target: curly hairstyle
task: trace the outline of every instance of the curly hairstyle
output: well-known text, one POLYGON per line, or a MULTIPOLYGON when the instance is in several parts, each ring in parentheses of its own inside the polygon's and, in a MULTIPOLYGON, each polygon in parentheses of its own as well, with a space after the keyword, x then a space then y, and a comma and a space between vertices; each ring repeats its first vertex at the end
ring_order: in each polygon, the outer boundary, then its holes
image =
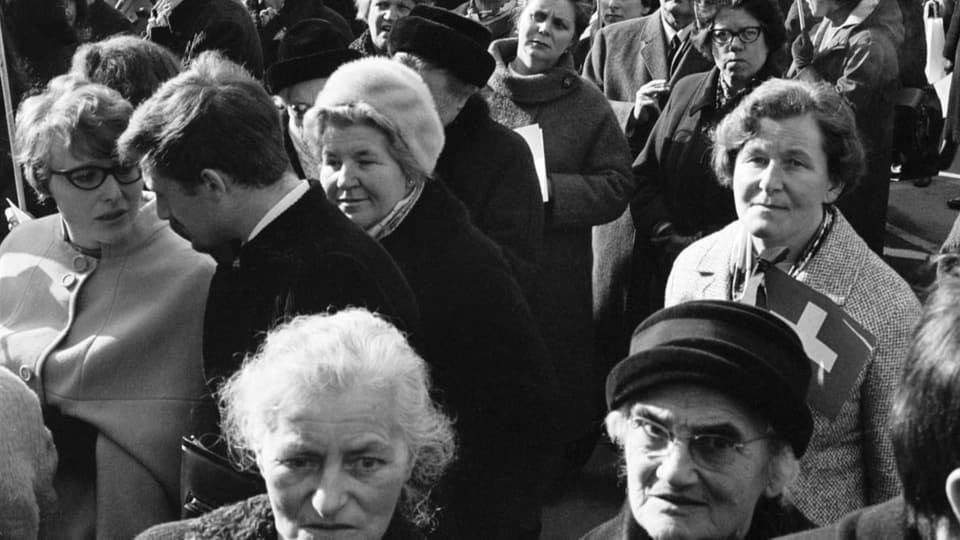
POLYGON ((164 47, 148 40, 132 36, 120 35, 96 42, 82 45, 73 56, 70 72, 114 89, 119 92, 135 106, 147 99, 158 89, 163 82, 177 75, 180 71, 180 62, 174 54, 164 47))
POLYGON ((411 473, 401 492, 400 512, 418 527, 429 528, 434 512, 429 500, 431 491, 454 458, 455 444, 451 421, 430 398, 430 381, 426 364, 408 344, 402 333, 382 318, 358 307, 333 313, 298 317, 270 332, 258 353, 246 359, 241 369, 226 381, 220 391, 220 405, 223 421, 223 430, 234 457, 244 467, 252 467, 267 435, 276 429, 285 411, 314 401, 318 396, 339 395, 354 389, 365 389, 394 397, 389 407, 408 447, 412 462, 411 473))
POLYGON ((779 79, 771 79, 760 85, 721 121, 714 134, 713 165, 714 171, 721 184, 727 186, 731 184, 738 154, 747 142, 758 135, 762 119, 781 120, 810 114, 819 128, 822 138, 823 151, 826 157, 829 180, 833 186, 842 186, 841 197, 856 188, 865 169, 865 157, 864 148, 857 130, 853 111, 847 102, 829 85, 779 79))

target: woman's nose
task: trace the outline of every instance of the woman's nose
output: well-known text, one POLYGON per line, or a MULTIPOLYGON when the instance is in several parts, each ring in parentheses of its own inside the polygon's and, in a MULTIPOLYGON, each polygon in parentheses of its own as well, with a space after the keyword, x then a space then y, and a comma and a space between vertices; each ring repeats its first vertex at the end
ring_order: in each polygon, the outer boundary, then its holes
POLYGON ((741 38, 737 35, 733 35, 728 45, 729 49, 736 51, 740 51, 744 49, 744 44, 741 38))
POLYGON ((323 477, 319 485, 314 492, 311 502, 314 508, 322 518, 329 519, 335 518, 336 514, 346 504, 346 493, 344 489, 343 482, 344 478, 340 471, 327 470, 323 472, 323 477))
POLYGON ((768 192, 781 190, 783 186, 783 173, 782 169, 776 161, 770 161, 765 168, 761 171, 759 179, 759 188, 768 192))
POLYGON ((357 186, 359 183, 356 177, 356 172, 355 167, 351 164, 347 164, 343 164, 338 172, 337 180, 336 184, 339 189, 346 190, 357 186))
POLYGON ((105 200, 118 200, 122 195, 122 188, 113 173, 108 173, 103 183, 100 187, 99 190, 101 198, 105 200))
POLYGON ((690 454, 688 445, 679 441, 674 441, 669 447, 666 452, 662 457, 656 471, 657 478, 675 486, 688 485, 697 482, 697 477, 695 469, 695 465, 690 454))

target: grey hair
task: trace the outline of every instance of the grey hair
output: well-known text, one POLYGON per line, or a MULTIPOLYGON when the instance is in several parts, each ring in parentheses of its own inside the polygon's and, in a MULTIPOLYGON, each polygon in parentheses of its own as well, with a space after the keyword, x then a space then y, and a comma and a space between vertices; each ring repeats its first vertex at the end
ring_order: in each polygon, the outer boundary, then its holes
MULTIPOLYGON (((398 51, 393 55, 393 59, 422 75, 424 71, 431 70, 437 70, 441 71, 446 75, 445 80, 445 89, 451 98, 458 101, 464 102, 476 93, 480 91, 479 87, 464 81, 444 68, 440 67, 417 55, 406 51, 398 51)), ((439 101, 442 96, 433 96, 435 101, 439 101)))
POLYGON ((272 330, 257 354, 246 358, 241 369, 227 380, 219 394, 223 428, 232 456, 245 468, 253 467, 266 435, 276 429, 285 411, 298 404, 308 403, 318 395, 337 394, 358 388, 382 391, 394 395, 393 411, 411 455, 411 475, 403 487, 399 510, 417 526, 427 528, 433 519, 433 509, 429 501, 430 493, 454 458, 456 448, 451 421, 430 398, 430 380, 426 364, 409 345, 402 333, 384 319, 363 309, 355 308, 334 313, 300 316, 272 330))
POLYGON ((386 136, 389 143, 387 149, 392 158, 397 162, 409 185, 430 180, 430 174, 420 166, 395 125, 392 121, 365 102, 354 102, 354 103, 325 107, 314 106, 305 114, 303 122, 308 145, 315 156, 322 157, 322 135, 331 124, 337 127, 347 127, 355 125, 364 125, 378 129, 386 136))

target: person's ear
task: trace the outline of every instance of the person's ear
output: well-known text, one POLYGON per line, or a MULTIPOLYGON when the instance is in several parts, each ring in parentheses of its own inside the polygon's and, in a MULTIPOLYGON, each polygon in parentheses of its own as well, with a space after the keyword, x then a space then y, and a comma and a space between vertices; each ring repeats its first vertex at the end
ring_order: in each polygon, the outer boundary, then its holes
POLYGON ((960 520, 960 467, 953 470, 947 477, 945 486, 947 498, 954 513, 958 520, 960 520))
POLYGON ((842 193, 844 188, 844 184, 839 182, 835 182, 829 179, 830 186, 825 196, 824 204, 831 204, 835 203, 842 193))
POLYGON ((200 175, 200 183, 198 187, 200 192, 205 195, 214 197, 218 199, 227 193, 232 185, 228 176, 218 170, 206 168, 201 170, 200 175))

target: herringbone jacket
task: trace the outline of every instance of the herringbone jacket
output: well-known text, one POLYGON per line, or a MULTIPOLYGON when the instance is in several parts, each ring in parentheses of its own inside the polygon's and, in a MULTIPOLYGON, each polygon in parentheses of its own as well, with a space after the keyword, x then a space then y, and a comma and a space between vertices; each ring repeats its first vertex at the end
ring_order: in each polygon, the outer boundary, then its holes
MULTIPOLYGON (((860 373, 854 390, 833 422, 814 410, 814 432, 810 445, 802 459, 800 477, 791 490, 798 508, 812 521, 822 524, 831 523, 850 511, 897 496, 900 490, 890 441, 886 427, 894 391, 898 384, 913 328, 920 315, 919 302, 907 283, 876 255, 854 231, 839 211, 836 221, 820 248, 796 279, 829 297, 875 336, 878 342, 873 358, 860 373)), ((665 296, 666 306, 697 299, 729 299, 731 260, 735 243, 744 233, 738 221, 694 243, 679 255, 668 280, 665 296)))

